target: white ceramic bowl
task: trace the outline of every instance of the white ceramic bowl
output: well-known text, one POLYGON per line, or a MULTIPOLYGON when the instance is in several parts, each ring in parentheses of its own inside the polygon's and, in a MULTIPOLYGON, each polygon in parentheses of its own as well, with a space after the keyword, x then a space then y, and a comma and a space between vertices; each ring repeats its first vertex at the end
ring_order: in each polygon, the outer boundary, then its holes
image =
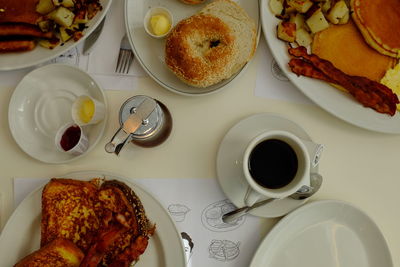
POLYGON ((166 37, 171 31, 173 27, 173 17, 170 11, 167 9, 163 7, 153 7, 148 10, 144 18, 143 24, 144 24, 145 31, 152 37, 160 39, 166 37), (152 16, 157 15, 159 15, 158 14, 166 16, 170 23, 170 27, 169 29, 165 34, 161 35, 157 35, 153 32, 150 21, 152 16))
POLYGON ((88 139, 83 130, 80 126, 74 123, 68 123, 64 125, 63 125, 58 131, 55 137, 55 144, 57 148, 60 152, 63 152, 71 154, 77 156, 83 154, 87 150, 89 146, 89 142, 88 139), (73 147, 68 150, 65 150, 61 145, 61 141, 63 137, 66 132, 70 127, 79 127, 80 133, 80 137, 78 141, 73 147))
POLYGON ((87 95, 80 95, 74 102, 72 106, 71 114, 73 119, 75 123, 81 126, 93 124, 95 124, 103 120, 104 119, 106 110, 104 104, 91 97, 87 95), (88 101, 86 100, 90 100, 93 102, 94 106, 94 112, 92 118, 87 122, 82 121, 79 115, 79 112, 80 108, 84 101, 88 101))

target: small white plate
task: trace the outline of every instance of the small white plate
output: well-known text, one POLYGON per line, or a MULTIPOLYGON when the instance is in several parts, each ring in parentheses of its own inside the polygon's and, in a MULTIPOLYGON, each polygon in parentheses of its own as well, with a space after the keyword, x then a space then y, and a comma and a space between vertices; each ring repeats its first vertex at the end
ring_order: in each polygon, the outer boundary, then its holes
MULTIPOLYGON (((140 199, 150 220, 156 224, 156 231, 153 237, 150 238, 148 246, 145 252, 140 258, 135 267, 186 267, 186 261, 181 236, 169 214, 156 198, 140 186, 130 181, 129 178, 107 173, 95 171, 88 171, 84 172, 78 172, 60 176, 57 178, 68 178, 84 180, 89 180, 97 177, 109 180, 119 180, 125 183, 134 190, 140 199)), ((0 252, 1 266, 12 266, 19 260, 30 253, 38 249, 40 244, 41 201, 43 186, 40 186, 25 198, 16 209, 9 219, 0 236, 0 252)))
POLYGON ((48 61, 66 52, 79 44, 84 41, 86 37, 90 35, 94 29, 98 26, 104 17, 111 6, 112 0, 99 0, 103 8, 94 18, 87 23, 87 28, 83 31, 84 34, 82 38, 75 42, 71 40, 53 49, 49 49, 42 47, 38 44, 32 51, 0 54, 0 71, 21 69, 37 65, 48 61))
POLYGON ((331 200, 324 200, 310 203, 296 210, 285 217, 269 232, 260 245, 251 262, 250 267, 274 266, 285 267, 365 267, 370 266, 389 267, 393 266, 391 255, 384 237, 377 226, 369 216, 354 206, 341 201, 331 200))
POLYGON ((85 72, 75 67, 69 65, 57 64, 51 64, 37 69, 27 74, 21 81, 16 88, 11 98, 9 106, 9 125, 13 137, 22 150, 32 157, 46 163, 66 163, 79 158, 91 150, 98 142, 102 136, 106 125, 107 117, 107 111, 105 118, 99 123, 95 125, 85 126, 82 128, 89 140, 89 149, 81 155, 76 156, 58 151, 55 145, 55 136, 57 131, 61 126, 73 121, 71 111, 72 105, 75 99, 81 95, 88 95, 103 103, 107 110, 107 102, 103 91, 98 83, 85 72))
MULTIPOLYGON (((312 141, 308 134, 298 125, 291 121, 278 115, 270 113, 261 113, 253 115, 242 120, 235 125, 227 132, 220 145, 217 157, 217 177, 223 191, 230 201, 238 207, 245 206, 244 200, 246 192, 249 186, 244 177, 242 166, 242 161, 245 149, 250 141, 258 135, 266 131, 273 130, 284 130, 292 133, 301 139, 312 141)), ((286 198, 252 210, 250 214, 262 217, 266 217, 270 218, 283 216, 303 204, 307 200, 295 200, 290 198, 286 198)), ((318 173, 318 166, 311 170, 318 173)))
MULTIPOLYGON (((208 1, 204 4, 192 5, 185 4, 177 0, 125 0, 125 19, 126 29, 131 45, 136 57, 143 68, 155 81, 165 88, 176 93, 186 95, 203 95, 215 92, 226 87, 231 82, 241 73, 246 69, 248 63, 237 73, 230 78, 215 85, 204 88, 199 88, 190 86, 184 83, 175 76, 168 68, 165 63, 165 39, 156 39, 148 35, 144 29, 143 20, 145 15, 150 8, 158 6, 167 8, 173 16, 175 24, 187 17, 193 15, 204 7, 208 1)), ((244 8, 251 18, 255 21, 257 29, 257 43, 261 32, 261 28, 259 20, 259 10, 258 1, 252 0, 234 0, 243 8, 244 8)))

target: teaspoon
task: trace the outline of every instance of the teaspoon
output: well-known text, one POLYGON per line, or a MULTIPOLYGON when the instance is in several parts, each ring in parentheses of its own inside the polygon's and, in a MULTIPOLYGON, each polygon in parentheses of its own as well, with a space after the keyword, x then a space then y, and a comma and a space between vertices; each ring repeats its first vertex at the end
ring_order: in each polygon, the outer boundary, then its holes
MULTIPOLYGON (((321 175, 316 173, 312 173, 310 179, 310 186, 302 186, 298 191, 287 197, 297 200, 302 200, 308 198, 314 194, 318 191, 322 183, 323 179, 321 175)), ((232 211, 227 213, 222 216, 222 221, 225 223, 231 223, 243 216, 253 209, 267 204, 268 203, 278 201, 281 199, 270 198, 257 202, 251 206, 246 206, 232 211)))

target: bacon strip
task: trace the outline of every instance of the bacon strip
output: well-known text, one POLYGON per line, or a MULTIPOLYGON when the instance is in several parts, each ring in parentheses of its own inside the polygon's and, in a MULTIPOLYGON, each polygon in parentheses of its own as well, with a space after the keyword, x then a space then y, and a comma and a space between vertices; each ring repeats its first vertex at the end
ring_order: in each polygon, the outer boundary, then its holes
POLYGON ((127 229, 122 226, 112 226, 111 228, 103 232, 99 235, 98 239, 90 248, 82 262, 81 261, 80 267, 97 267, 103 258, 106 253, 108 249, 127 229))
POLYGON ((54 37, 53 33, 51 32, 42 32, 37 26, 29 24, 17 23, 3 23, 5 24, 0 24, 0 37, 19 36, 27 36, 31 37, 40 38, 50 39, 54 37))
POLYGON ((0 53, 10 52, 29 51, 35 48, 36 44, 35 45, 35 41, 31 40, 7 40, 3 41, 0 41, 0 53))
POLYGON ((289 54, 295 57, 290 60, 289 65, 292 71, 296 74, 318 79, 337 84, 347 89, 349 93, 359 101, 363 106, 371 108, 381 113, 385 113, 393 116, 396 112, 396 106, 399 102, 397 95, 393 93, 391 89, 380 83, 370 80, 366 77, 354 76, 348 75, 338 69, 330 62, 320 58, 316 55, 312 54, 308 54, 305 47, 300 46, 296 48, 288 48, 289 54))
POLYGON ((148 238, 147 236, 143 236, 139 235, 135 240, 129 247, 125 249, 123 253, 119 254, 116 259, 108 266, 111 267, 129 267, 131 263, 138 260, 141 254, 143 254, 147 247, 148 243, 148 238))

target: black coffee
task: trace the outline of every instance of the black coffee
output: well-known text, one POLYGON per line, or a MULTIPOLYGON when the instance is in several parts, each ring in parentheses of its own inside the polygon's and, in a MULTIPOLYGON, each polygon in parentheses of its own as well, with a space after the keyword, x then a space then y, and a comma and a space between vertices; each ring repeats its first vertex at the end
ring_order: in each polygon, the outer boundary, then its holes
POLYGON ((283 141, 276 139, 270 139, 262 142, 255 146, 249 157, 249 171, 254 180, 260 185, 267 188, 274 189, 284 187, 290 183, 296 175, 298 167, 298 160, 295 152, 292 147, 283 141))

